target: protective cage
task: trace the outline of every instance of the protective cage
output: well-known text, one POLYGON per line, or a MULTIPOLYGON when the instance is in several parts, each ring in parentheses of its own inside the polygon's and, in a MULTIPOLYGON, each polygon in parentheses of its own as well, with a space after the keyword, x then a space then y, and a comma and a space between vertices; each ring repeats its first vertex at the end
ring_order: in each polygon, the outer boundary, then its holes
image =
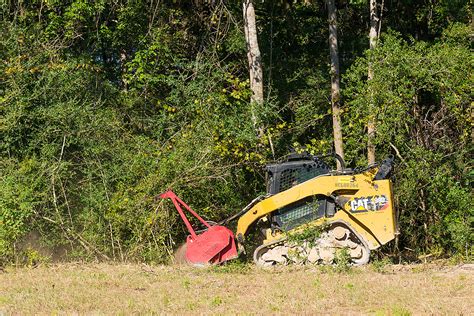
MULTIPOLYGON (((330 168, 323 160, 308 154, 293 154, 288 157, 286 162, 275 164, 266 165, 267 177, 267 193, 274 194, 284 191, 294 186, 305 182, 320 175, 327 174, 330 172, 330 168)), ((297 201, 276 211, 272 217, 272 224, 285 231, 291 230, 293 228, 325 216, 330 217, 334 215, 335 211, 335 205, 324 196, 314 196, 297 201)))
POLYGON ((267 177, 267 193, 272 194, 276 194, 320 175, 329 173, 331 168, 322 160, 316 157, 306 154, 293 154, 288 157, 286 162, 266 165, 267 177))
POLYGON ((287 231, 304 224, 323 217, 332 217, 335 213, 335 203, 322 196, 312 196, 293 203, 285 207, 278 210, 272 217, 272 223, 278 226, 282 231, 287 231))

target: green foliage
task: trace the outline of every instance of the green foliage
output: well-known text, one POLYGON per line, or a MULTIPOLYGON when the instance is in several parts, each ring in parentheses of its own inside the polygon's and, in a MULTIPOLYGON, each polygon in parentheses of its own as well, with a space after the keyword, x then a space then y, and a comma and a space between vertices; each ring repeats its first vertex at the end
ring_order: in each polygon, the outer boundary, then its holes
POLYGON ((26 257, 24 261, 28 267, 35 267, 39 265, 40 264, 49 262, 49 258, 40 254, 37 250, 30 248, 29 248, 24 251, 25 257, 26 257))
POLYGON ((36 208, 41 207, 43 195, 39 194, 43 185, 41 178, 42 169, 46 166, 42 166, 36 161, 31 159, 17 163, 10 161, 3 161, 0 188, 0 252, 0 265, 3 261, 7 261, 12 259, 11 255, 14 249, 14 242, 20 237, 30 230, 29 224, 36 208))
POLYGON ((139 17, 139 5, 122 7, 109 13, 120 20, 97 29, 100 41, 90 45, 91 51, 84 51, 76 36, 85 32, 85 41, 94 41, 89 29, 92 16, 111 9, 108 2, 94 3, 106 7, 94 7, 85 1, 74 1, 67 5, 63 15, 43 23, 63 25, 57 29, 22 28, 6 21, 2 21, 5 31, 1 34, 2 57, 5 62, 0 65, 1 158, 0 207, 0 257, 6 262, 22 255, 15 247, 29 231, 39 232, 52 250, 67 247, 72 257, 127 260, 167 261, 176 243, 184 238, 185 230, 174 209, 163 201, 156 203, 152 197, 168 188, 172 188, 206 218, 217 219, 225 217, 250 199, 254 193, 242 190, 256 175, 249 165, 263 160, 268 150, 267 145, 258 142, 250 118, 248 82, 235 74, 232 67, 215 68, 215 60, 212 54, 202 54, 199 59, 189 58, 189 41, 193 31, 183 26, 183 11, 168 10, 158 19, 171 18, 182 19, 168 25, 159 23, 129 58, 126 50, 124 63, 110 68, 112 62, 98 45, 105 45, 108 49, 137 43, 123 35, 129 24, 139 17))
POLYGON ((392 312, 394 316, 409 316, 413 314, 407 309, 408 308, 402 307, 397 306, 392 309, 392 312))
POLYGON ((304 242, 308 242, 311 247, 321 235, 321 233, 325 231, 328 227, 324 223, 319 226, 306 226, 301 229, 295 230, 297 231, 289 232, 287 235, 288 241, 291 243, 300 244, 304 242))
POLYGON ((347 138, 348 156, 356 160, 363 156, 365 149, 358 144, 366 142, 364 127, 370 117, 375 118, 377 127, 376 142, 380 153, 396 150, 400 160, 395 172, 395 192, 400 221, 401 238, 413 248, 429 250, 439 248, 447 251, 464 253, 468 259, 472 254, 472 225, 474 210, 468 201, 472 200, 470 166, 469 156, 472 148, 470 137, 472 123, 470 87, 468 83, 472 77, 472 56, 469 46, 468 27, 456 23, 448 28, 441 39, 431 44, 424 42, 409 43, 393 33, 384 36, 376 50, 356 62, 346 76, 347 85, 346 92, 350 107, 345 117, 351 122, 346 127, 346 134, 357 136, 347 138), (372 81, 366 81, 367 62, 370 58, 375 75, 372 81))
POLYGON ((379 273, 385 273, 386 271, 386 267, 392 262, 387 258, 381 258, 383 259, 373 260, 371 263, 371 268, 375 271, 379 273))
POLYGON ((247 274, 249 273, 251 269, 251 265, 247 262, 243 261, 240 259, 235 259, 237 260, 228 261, 221 265, 211 267, 212 272, 221 273, 242 274, 247 274))
POLYGON ((349 248, 345 247, 336 250, 334 261, 334 265, 333 267, 335 271, 340 273, 345 272, 349 272, 351 268, 351 258, 349 248))
MULTIPOLYGON (((266 91, 266 103, 251 107, 241 6, 237 3, 185 2, 133 1, 50 0, 46 1, 11 1, 0 4, 0 217, 0 264, 29 256, 28 247, 18 248, 25 236, 32 232, 40 234, 43 243, 54 250, 67 249, 68 258, 167 261, 173 248, 185 238, 186 230, 170 203, 154 200, 154 196, 170 187, 207 219, 219 220, 240 209, 264 190, 263 164, 295 149, 316 153, 332 151, 331 115, 328 96, 330 87, 327 45, 327 13, 324 6, 268 1, 256 3, 266 91), (255 125, 251 113, 257 113, 255 125)), ((469 7, 466 1, 441 1, 428 5, 406 2, 387 3, 382 26, 383 35, 375 52, 367 52, 366 7, 360 0, 338 5, 344 112, 343 120, 346 157, 350 165, 365 165, 366 123, 373 116, 377 126, 376 142, 379 159, 390 152, 399 155, 393 180, 401 231, 400 244, 424 253, 437 252, 472 258, 473 233, 472 180, 472 63, 469 7), (368 60, 374 69, 374 79, 367 83, 368 60), (405 17, 403 12, 412 12, 415 18, 405 17)), ((314 238, 314 230, 297 238, 314 238)))
POLYGON ((219 296, 216 296, 212 298, 211 305, 214 306, 218 306, 222 304, 223 303, 223 299, 219 296))

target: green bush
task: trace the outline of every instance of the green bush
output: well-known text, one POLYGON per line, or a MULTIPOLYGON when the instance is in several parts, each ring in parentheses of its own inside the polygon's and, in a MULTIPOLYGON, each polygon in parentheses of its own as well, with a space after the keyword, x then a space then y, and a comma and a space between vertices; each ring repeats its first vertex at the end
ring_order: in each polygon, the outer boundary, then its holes
MULTIPOLYGON (((170 188, 207 219, 219 220, 237 211, 265 190, 262 165, 295 149, 319 153, 333 150, 329 95, 330 87, 327 45, 327 12, 321 6, 269 1, 256 3, 267 102, 251 105, 241 7, 237 2, 176 2, 67 0, 63 1, 11 1, 0 4, 0 210, 0 264, 16 261, 38 261, 27 242, 29 234, 39 234, 42 245, 53 253, 65 253, 67 258, 129 260, 166 262, 173 248, 185 238, 186 230, 170 202, 153 200, 156 195, 170 188)), ((379 159, 390 153, 397 155, 393 181, 401 232, 399 246, 413 249, 417 252, 472 257, 473 232, 472 181, 472 70, 469 6, 463 2, 430 4, 430 18, 425 12, 429 7, 412 3, 386 4, 390 13, 381 23, 400 31, 383 32, 377 50, 363 54, 368 45, 364 5, 350 3, 339 6, 339 23, 344 116, 343 121, 346 158, 350 166, 366 166, 366 125, 369 118, 376 120, 377 131, 375 141, 379 159), (397 13, 412 10, 420 19, 398 18, 397 13), (367 82, 368 60, 374 69, 374 79, 367 82)))
POLYGON ((422 252, 431 251, 444 254, 463 253, 468 260, 472 255, 474 207, 470 206, 472 177, 469 173, 471 147, 470 127, 472 123, 470 89, 465 79, 471 77, 472 60, 469 45, 469 32, 467 26, 456 24, 447 29, 443 37, 433 44, 412 40, 406 41, 396 34, 385 35, 374 52, 357 61, 345 76, 349 108, 345 118, 351 122, 346 125, 348 156, 357 160, 364 156, 365 147, 360 147, 360 142, 366 143, 367 139, 364 132, 369 117, 375 117, 377 128, 376 141, 380 157, 391 152, 397 155, 394 177, 394 190, 401 234, 401 244, 422 252), (374 79, 366 81, 368 59, 373 60, 374 79))

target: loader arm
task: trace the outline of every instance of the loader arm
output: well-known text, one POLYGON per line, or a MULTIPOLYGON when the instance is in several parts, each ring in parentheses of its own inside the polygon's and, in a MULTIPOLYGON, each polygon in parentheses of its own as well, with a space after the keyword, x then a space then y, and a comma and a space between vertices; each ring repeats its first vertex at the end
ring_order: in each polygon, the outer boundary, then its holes
MULTIPOLYGON (((375 249, 395 238, 396 230, 396 225, 391 184, 389 180, 374 180, 374 176, 379 171, 379 167, 374 167, 362 173, 350 175, 322 175, 297 185, 289 189, 271 196, 259 202, 239 218, 237 226, 236 238, 240 246, 244 244, 247 231, 251 224, 263 217, 290 204, 310 196, 323 195, 334 199, 339 209, 331 218, 322 218, 316 221, 325 221, 341 220, 347 223, 366 239, 370 249, 375 249)), ((281 239, 281 235, 274 237, 281 239)))

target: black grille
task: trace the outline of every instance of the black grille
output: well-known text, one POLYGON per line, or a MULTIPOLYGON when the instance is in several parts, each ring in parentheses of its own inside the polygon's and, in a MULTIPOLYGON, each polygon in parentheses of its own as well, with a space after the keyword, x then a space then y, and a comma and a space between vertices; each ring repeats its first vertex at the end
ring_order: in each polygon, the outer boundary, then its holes
POLYGON ((329 173, 330 169, 323 161, 313 157, 310 161, 306 155, 305 159, 288 161, 278 164, 267 165, 266 169, 268 173, 268 180, 267 193, 274 194, 284 191, 296 185, 304 182, 320 175, 329 173))
POLYGON ((308 198, 298 201, 280 209, 273 217, 273 222, 281 229, 285 231, 291 230, 293 228, 317 219, 322 217, 326 215, 326 210, 333 207, 333 205, 327 202, 326 198, 320 198, 320 199, 309 197, 308 198))
POLYGON ((298 184, 302 183, 319 175, 322 174, 321 169, 313 167, 307 167, 305 168, 301 168, 289 169, 282 171, 280 178, 280 183, 278 192, 281 192, 290 188, 298 184))

